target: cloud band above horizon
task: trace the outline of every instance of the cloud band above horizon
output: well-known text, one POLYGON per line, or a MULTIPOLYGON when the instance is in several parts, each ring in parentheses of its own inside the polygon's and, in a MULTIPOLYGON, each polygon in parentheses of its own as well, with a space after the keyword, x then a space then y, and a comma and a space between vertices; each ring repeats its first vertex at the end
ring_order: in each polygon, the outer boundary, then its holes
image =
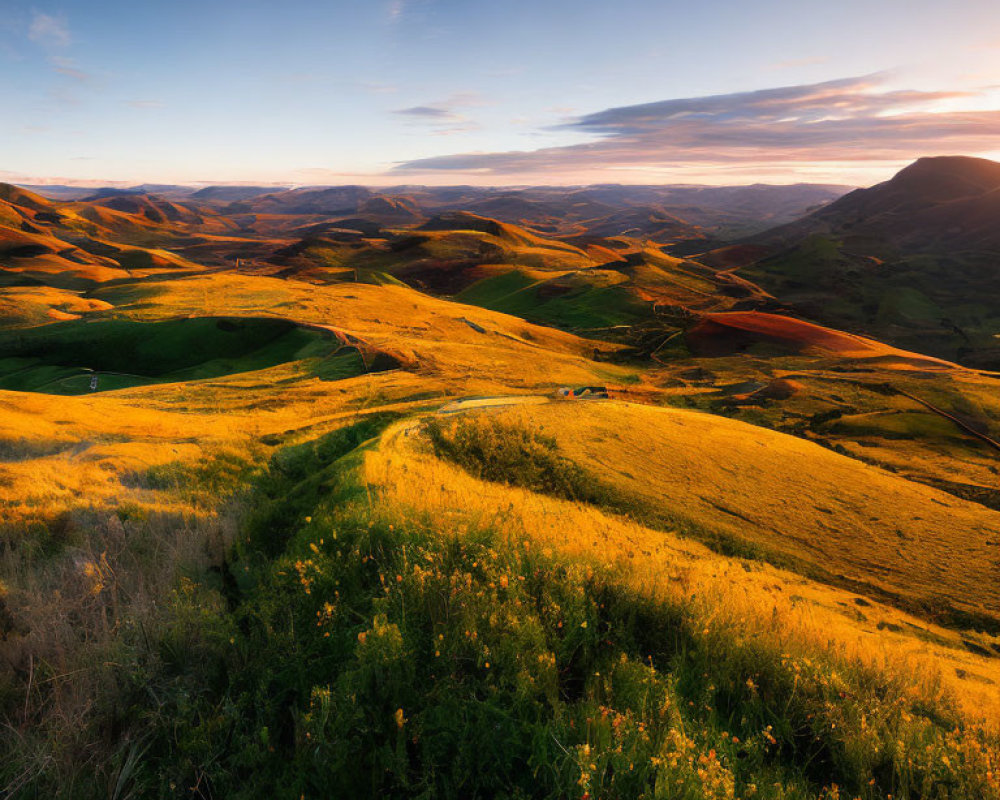
POLYGON ((941 105, 973 105, 981 93, 965 91, 884 90, 885 75, 875 75, 756 91, 671 100, 607 109, 572 119, 556 129, 594 135, 595 141, 526 151, 463 153, 416 159, 396 164, 389 173, 465 172, 499 177, 540 173, 589 172, 637 169, 713 168, 736 169, 778 161, 818 164, 826 162, 888 162, 944 153, 984 154, 1000 150, 1000 110, 940 110, 941 105))

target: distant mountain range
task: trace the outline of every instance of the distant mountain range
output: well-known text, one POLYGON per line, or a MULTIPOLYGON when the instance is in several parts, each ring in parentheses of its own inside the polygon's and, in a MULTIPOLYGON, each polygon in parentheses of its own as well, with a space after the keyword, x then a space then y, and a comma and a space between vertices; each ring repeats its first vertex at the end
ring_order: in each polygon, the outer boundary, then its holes
POLYGON ((149 194, 174 201, 208 205, 227 214, 265 214, 331 216, 342 215, 363 216, 393 224, 421 221, 443 211, 460 209, 560 236, 600 230, 600 235, 636 234, 655 239, 723 239, 744 235, 795 220, 812 209, 830 203, 851 189, 845 186, 806 184, 783 186, 760 185, 723 187, 598 185, 581 187, 538 187, 518 188, 457 186, 445 187, 401 186, 375 189, 361 186, 323 186, 290 188, 244 185, 196 187, 176 185, 145 184, 133 187, 85 188, 61 185, 32 185, 23 187, 48 199, 60 201, 98 200, 106 197, 149 194))

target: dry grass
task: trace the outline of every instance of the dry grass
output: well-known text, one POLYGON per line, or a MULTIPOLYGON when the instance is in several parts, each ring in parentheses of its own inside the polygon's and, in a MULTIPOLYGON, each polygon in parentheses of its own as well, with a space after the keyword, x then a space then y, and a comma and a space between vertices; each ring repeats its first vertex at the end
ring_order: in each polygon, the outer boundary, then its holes
MULTIPOLYGON (((632 370, 590 360, 595 342, 499 313, 443 300, 401 286, 319 285, 226 272, 180 279, 113 285, 83 296, 60 288, 0 289, 0 323, 12 328, 85 315, 151 321, 202 316, 273 316, 318 329, 369 352, 391 353, 404 368, 329 382, 306 360, 214 379, 70 397, 0 391, 0 653, 11 670, 0 691, 22 734, 36 728, 69 751, 96 704, 116 697, 109 678, 116 643, 156 623, 159 606, 189 571, 203 576, 222 560, 240 513, 222 504, 277 447, 313 439, 374 412, 424 412, 456 396, 549 394, 556 385, 628 381, 632 370)), ((535 404, 489 411, 513 425, 541 429, 570 460, 614 488, 620 507, 603 509, 477 479, 434 456, 415 421, 398 423, 363 458, 371 512, 434 523, 435 530, 473 533, 488 529, 577 568, 605 567, 627 588, 690 610, 707 631, 742 642, 757 640, 790 657, 872 668, 893 676, 920 702, 956 701, 970 720, 1000 721, 1000 659, 978 655, 968 647, 1000 649, 998 638, 941 627, 887 604, 941 603, 972 614, 996 617, 1000 594, 996 565, 1000 514, 786 435, 715 416, 612 402, 535 404), (827 581, 822 583, 762 562, 722 556, 684 534, 739 540, 827 581), (848 584, 887 602, 847 591, 848 584)), ((627 281, 622 271, 590 269, 586 280, 569 271, 598 264, 594 255, 502 225, 499 235, 450 231, 428 233, 427 251, 437 257, 461 256, 472 242, 488 241, 536 280, 558 278, 567 284, 612 285, 627 281)), ((19 262, 13 271, 60 273, 71 284, 202 268, 167 250, 140 254, 127 272, 105 256, 67 261, 55 236, 36 235, 54 250, 19 262)), ((712 278, 689 263, 651 251, 627 277, 641 298, 715 308, 719 301, 712 278)), ((98 238, 112 236, 154 244, 165 232, 137 215, 65 204, 66 226, 98 238)), ((950 434, 944 450, 920 449, 921 467, 938 475, 989 477, 984 459, 955 460, 961 440, 950 434)), ((935 363, 934 386, 967 381, 970 401, 992 408, 989 382, 935 363)), ((914 370, 908 354, 852 337, 863 349, 840 348, 840 356, 891 357, 886 369, 914 370)), ((210 219, 199 246, 221 252, 242 242, 210 219)), ((812 397, 796 397, 787 406, 801 416, 814 412, 812 397)), ((891 457, 905 463, 908 450, 879 440, 891 457)), ((682 391, 646 385, 649 398, 682 391)), ((94 760, 103 751, 91 742, 80 758, 94 760)), ((686 387, 689 397, 708 388, 686 387)))
POLYGON ((769 350, 751 352, 714 357, 691 357, 686 353, 672 353, 662 366, 643 374, 642 390, 660 401, 733 417, 814 440, 866 462, 875 463, 912 480, 951 489, 963 497, 994 495, 999 503, 997 451, 915 401, 886 389, 887 383, 930 402, 993 438, 1000 438, 1000 382, 995 375, 964 369, 928 369, 902 360, 840 358, 833 356, 782 355, 769 350), (757 398, 753 392, 778 380, 792 380, 802 389, 784 398, 757 398), (850 424, 855 414, 877 423, 864 427, 850 424))
MULTIPOLYGON (((1000 716, 1000 668, 996 659, 979 656, 963 648, 961 635, 876 602, 768 565, 720 556, 693 541, 662 530, 656 530, 599 509, 506 486, 478 481, 454 466, 435 458, 418 435, 419 424, 400 423, 385 434, 379 449, 368 454, 364 471, 373 493, 392 508, 421 517, 428 514, 445 529, 470 532, 495 527, 516 541, 526 541, 566 558, 611 567, 629 585, 652 595, 693 604, 709 625, 742 637, 764 636, 788 652, 862 663, 905 678, 916 697, 953 696, 970 717, 995 725, 1000 716)), ((636 426, 622 406, 608 404, 573 413, 613 414, 630 429, 636 426)), ((560 406, 513 409, 504 415, 560 414, 560 406)), ((573 426, 563 415, 566 429, 573 426)), ((545 431, 558 435, 549 424, 545 431)), ((648 429, 635 435, 651 435, 648 429)), ((671 412, 649 411, 666 416, 671 412)))
POLYGON ((939 601, 970 612, 994 615, 1000 606, 1000 585, 995 581, 996 534, 1000 529, 1000 513, 898 477, 803 440, 717 416, 679 410, 611 403, 570 407, 555 405, 510 412, 512 418, 539 425, 558 440, 569 457, 635 499, 650 513, 667 510, 667 518, 677 525, 712 530, 755 543, 766 551, 786 556, 805 566, 903 598, 928 603, 939 601))
MULTIPOLYGON (((315 434, 354 414, 380 409, 405 410, 429 398, 460 394, 488 394, 548 390, 561 383, 593 383, 595 365, 587 359, 593 344, 574 336, 531 325, 514 317, 434 299, 405 288, 358 285, 323 287, 268 278, 226 274, 143 285, 142 292, 116 288, 96 293, 116 304, 115 314, 139 320, 155 320, 212 314, 231 315, 279 316, 326 329, 375 349, 398 353, 409 369, 326 383, 314 377, 305 365, 295 362, 264 370, 181 384, 168 384, 72 398, 0 391, 0 501, 7 522, 51 518, 76 506, 113 507, 126 497, 121 477, 170 462, 195 463, 214 451, 246 448, 250 443, 293 439, 299 430, 315 434)), ((137 490, 128 499, 156 511, 182 512, 172 499, 137 490)), ((605 372, 625 371, 601 364, 605 372)))
POLYGON ((9 328, 41 324, 61 319, 75 319, 85 314, 109 310, 112 306, 105 302, 85 297, 79 292, 43 286, 29 286, 27 287, 11 287, 0 289, 0 325, 9 328))
MULTIPOLYGON (((588 360, 596 343, 573 335, 529 323, 512 316, 430 297, 407 287, 346 284, 320 287, 294 281, 232 274, 221 274, 144 285, 142 294, 131 298, 128 290, 107 289, 95 295, 116 304, 116 314, 142 321, 182 316, 231 315, 279 317, 324 328, 378 350, 396 353, 413 371, 427 379, 446 382, 455 393, 481 393, 554 387, 560 383, 594 383, 594 363, 588 360)), ((604 373, 626 375, 628 370, 603 364, 604 373)))

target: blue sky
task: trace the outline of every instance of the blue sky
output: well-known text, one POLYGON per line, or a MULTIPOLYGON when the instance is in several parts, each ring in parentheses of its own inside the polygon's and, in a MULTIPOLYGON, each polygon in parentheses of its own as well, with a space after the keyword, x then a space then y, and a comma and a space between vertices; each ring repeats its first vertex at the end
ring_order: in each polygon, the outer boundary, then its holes
POLYGON ((834 2, 619 0, 613 3, 584 0, 348 0, 320 2, 66 0, 60 3, 0 0, 0 179, 100 182, 477 183, 696 182, 723 183, 816 181, 861 184, 878 180, 919 155, 954 153, 1000 156, 1000 6, 995 0, 841 0, 834 2))

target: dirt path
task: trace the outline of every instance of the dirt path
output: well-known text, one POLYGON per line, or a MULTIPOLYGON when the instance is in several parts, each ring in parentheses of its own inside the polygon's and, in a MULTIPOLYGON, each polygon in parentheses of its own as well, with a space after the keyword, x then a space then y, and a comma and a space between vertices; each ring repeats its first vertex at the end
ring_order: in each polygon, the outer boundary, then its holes
POLYGON ((518 405, 524 405, 543 404, 551 402, 551 398, 543 395, 513 395, 505 396, 470 398, 455 401, 444 406, 436 412, 440 415, 449 415, 475 409, 479 409, 503 407, 518 405))

